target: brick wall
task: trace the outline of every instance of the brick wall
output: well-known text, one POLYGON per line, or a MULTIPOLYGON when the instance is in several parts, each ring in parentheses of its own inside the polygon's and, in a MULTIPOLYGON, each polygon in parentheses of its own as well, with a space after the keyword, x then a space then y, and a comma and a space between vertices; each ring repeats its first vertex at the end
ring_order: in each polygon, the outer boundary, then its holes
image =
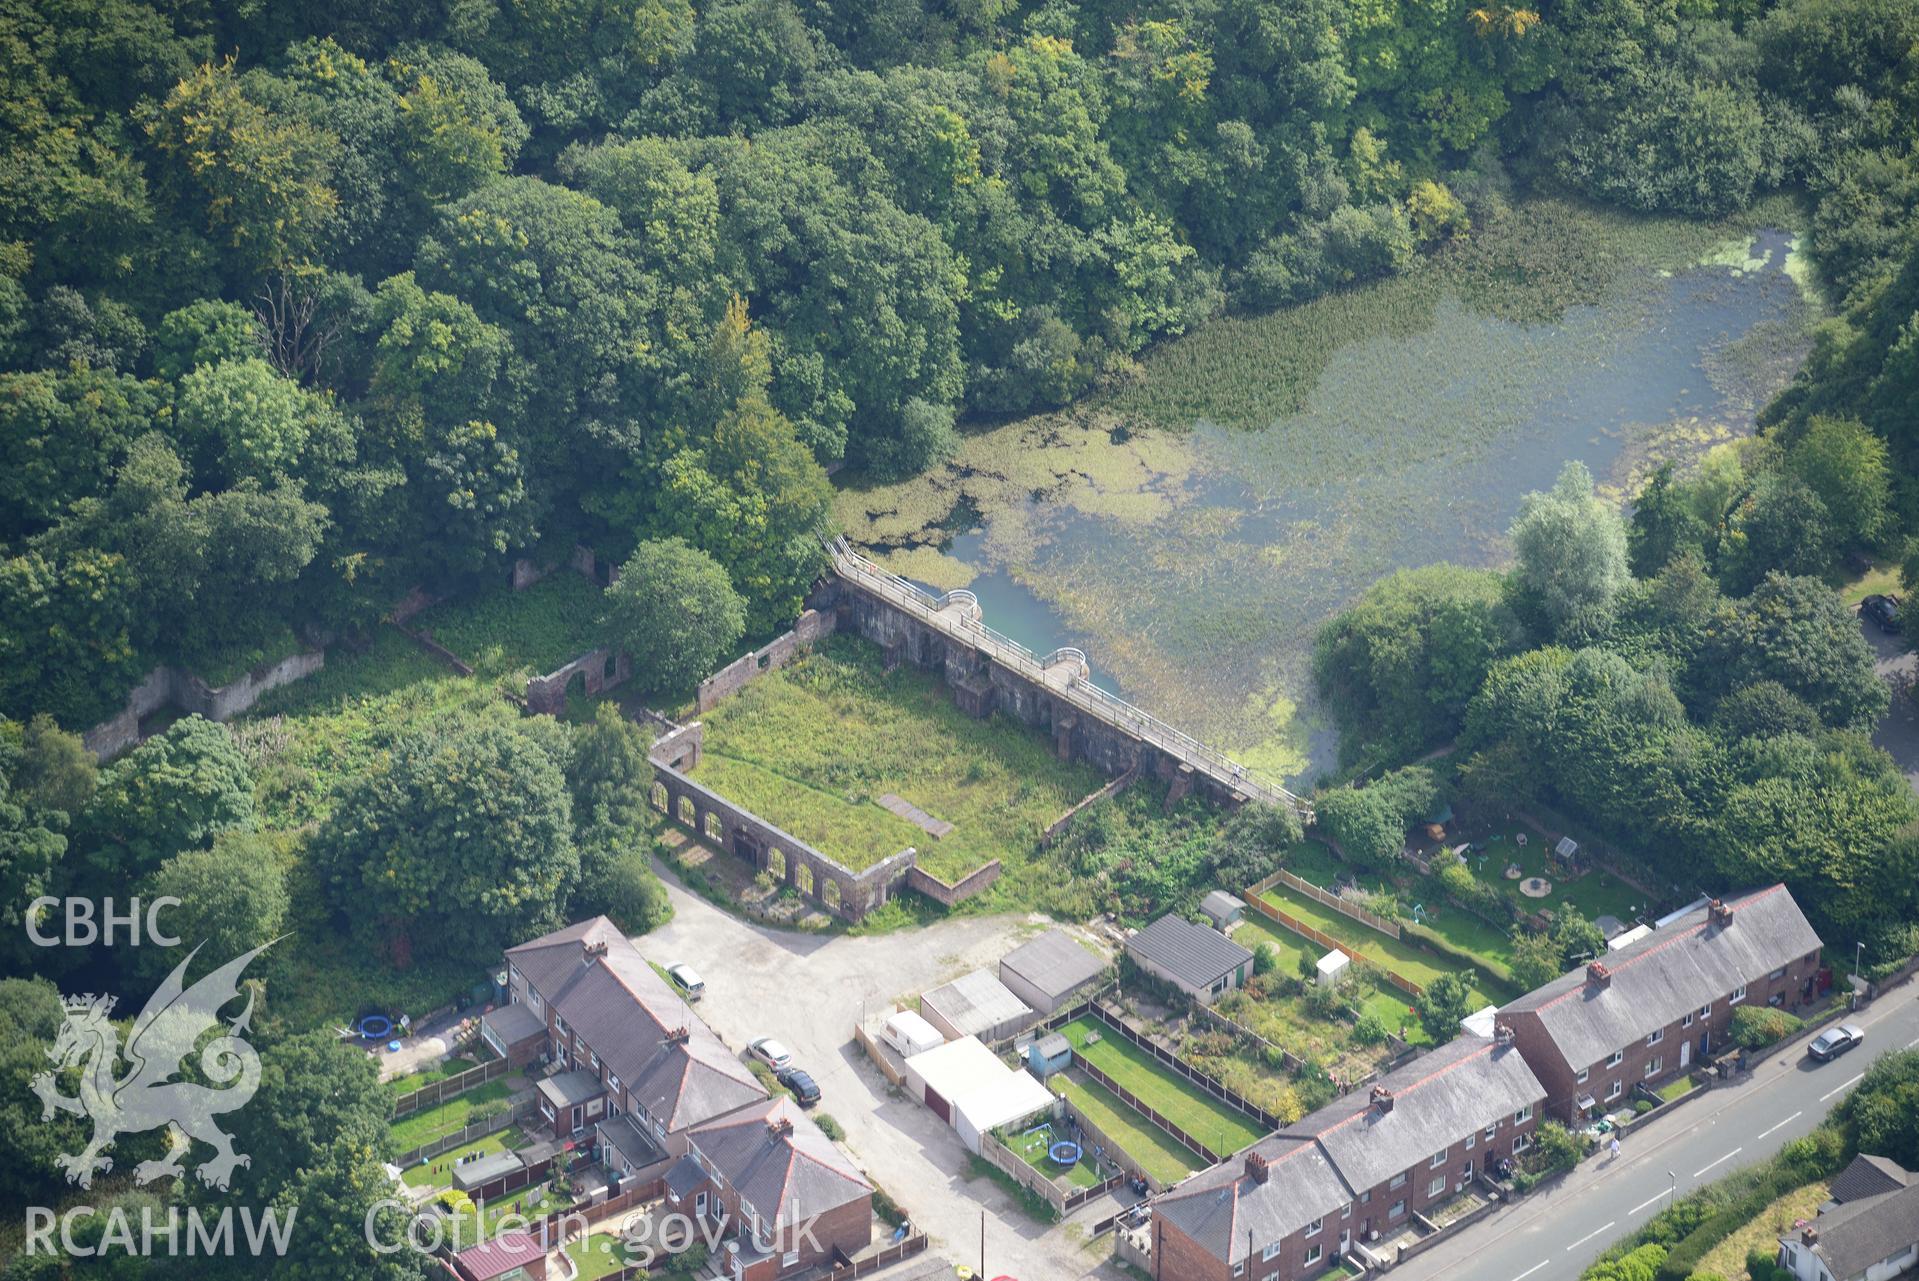
POLYGON ((697 711, 704 713, 764 673, 780 669, 837 628, 837 613, 808 609, 799 617, 793 628, 760 649, 742 656, 702 681, 697 690, 697 711))

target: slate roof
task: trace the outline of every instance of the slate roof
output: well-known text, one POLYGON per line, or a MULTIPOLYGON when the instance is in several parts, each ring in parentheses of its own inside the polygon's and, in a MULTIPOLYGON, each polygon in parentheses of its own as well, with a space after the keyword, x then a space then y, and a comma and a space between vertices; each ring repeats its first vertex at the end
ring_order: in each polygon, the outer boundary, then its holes
POLYGON ((780 1096, 696 1128, 688 1138, 706 1162, 771 1226, 782 1227, 801 1222, 870 1195, 873 1189, 848 1159, 789 1097, 780 1096), (790 1122, 790 1131, 775 1135, 773 1126, 790 1122))
POLYGON ((1842 1204, 1899 1189, 1914 1181, 1915 1176, 1890 1158, 1861 1153, 1842 1171, 1829 1184, 1832 1201, 1842 1204))
POLYGON ((1541 1106, 1547 1093, 1515 1047, 1500 1047, 1487 1038, 1462 1035, 1367 1086, 1341 1098, 1279 1131, 1284 1135, 1318 1140, 1350 1187, 1366 1191, 1415 1166, 1424 1169, 1432 1156, 1502 1119, 1510 1121, 1522 1108, 1541 1106), (1388 1112, 1372 1105, 1371 1096, 1375 1086, 1392 1091, 1394 1105, 1388 1112))
POLYGON ((1919 1242, 1919 1180, 1894 1190, 1853 1200, 1820 1215, 1813 1225, 1818 1235, 1812 1249, 1836 1279, 1849 1281, 1864 1274, 1868 1268, 1919 1242))
POLYGON ((635 1102, 676 1132, 767 1097, 758 1080, 657 974, 612 922, 603 916, 575 924, 507 950, 508 959, 620 1080, 635 1102), (606 956, 588 963, 582 949, 587 943, 606 943, 606 956), (670 1043, 668 1033, 685 1028, 685 1040, 670 1043))
POLYGON ((1062 929, 1051 928, 1003 957, 1000 964, 1002 973, 1010 972, 1051 997, 1063 996, 1096 977, 1106 968, 1104 962, 1062 929))
POLYGON ((1192 986, 1203 989, 1253 959, 1252 953, 1210 927, 1194 923, 1169 913, 1127 939, 1125 946, 1137 959, 1192 986))
POLYGON ((1154 1201, 1152 1211, 1214 1256, 1231 1264, 1248 1258, 1250 1250, 1275 1242, 1307 1226, 1313 1219, 1333 1216, 1356 1196, 1314 1140, 1275 1135, 1258 1141, 1247 1151, 1195 1175, 1154 1201), (1250 1173, 1248 1158, 1255 1153, 1267 1161, 1267 1175, 1263 1184, 1250 1173))
POLYGON ((1503 1007, 1502 1013, 1533 1011, 1569 1065, 1581 1069, 1711 1003, 1820 947, 1821 941, 1782 883, 1725 901, 1734 911, 1729 925, 1714 925, 1707 906, 1688 912, 1636 942, 1602 958, 1612 973, 1606 987, 1588 984, 1585 969, 1573 971, 1503 1007))

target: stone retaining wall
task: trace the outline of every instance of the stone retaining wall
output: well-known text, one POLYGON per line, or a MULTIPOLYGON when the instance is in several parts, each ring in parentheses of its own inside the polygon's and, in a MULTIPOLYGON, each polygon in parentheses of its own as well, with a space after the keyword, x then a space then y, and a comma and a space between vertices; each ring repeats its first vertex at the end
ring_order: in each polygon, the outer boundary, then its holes
POLYGON ((920 893, 950 908, 980 893, 997 881, 1002 871, 1000 860, 994 859, 974 871, 954 884, 948 884, 917 865, 908 868, 903 879, 905 887, 920 893))

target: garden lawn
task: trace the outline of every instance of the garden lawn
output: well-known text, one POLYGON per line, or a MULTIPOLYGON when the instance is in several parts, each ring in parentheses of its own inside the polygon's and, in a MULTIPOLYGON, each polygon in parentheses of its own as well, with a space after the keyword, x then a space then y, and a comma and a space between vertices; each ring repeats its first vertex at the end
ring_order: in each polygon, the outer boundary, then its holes
POLYGON ((474 1058, 463 1056, 456 1056, 405 1075, 389 1079, 382 1084, 394 1098, 401 1097, 434 1083, 457 1075, 478 1065, 474 1058))
POLYGON ((620 1271, 636 1260, 629 1256, 616 1234, 597 1232, 570 1242, 565 1248, 566 1257, 572 1262, 577 1270, 578 1281, 593 1281, 620 1271))
POLYGON ((1006 1146, 1032 1168, 1057 1183, 1062 1183, 1071 1190, 1095 1186, 1099 1181, 1090 1152, 1082 1153, 1082 1159, 1064 1170, 1053 1162, 1049 1155, 1050 1145, 1059 1136, 1049 1125, 1025 1132, 1010 1134, 1005 1140, 1006 1146))
POLYGON ((1010 872, 1033 861, 1042 829, 1105 781, 1088 765, 1057 761, 1050 740, 998 715, 979 721, 958 709, 938 677, 907 666, 884 672, 878 648, 854 636, 833 636, 811 654, 759 678, 703 715, 703 757, 694 777, 857 872, 912 845, 920 866, 950 883, 997 857, 1010 872), (890 792, 955 828, 941 839, 880 806, 880 798, 890 792))
POLYGON ((1402 939, 1394 939, 1357 922, 1284 885, 1274 885, 1261 896, 1275 908, 1333 938, 1368 961, 1422 988, 1444 973, 1458 974, 1473 987, 1475 1007, 1503 1002, 1519 995, 1510 986, 1475 966, 1441 957, 1402 939))
POLYGON ((1143 1050, 1126 1041, 1104 1021, 1088 1017, 1075 1020, 1061 1028, 1077 1052, 1105 1074, 1197 1140, 1221 1155, 1235 1153, 1264 1135, 1259 1123, 1171 1071, 1143 1050), (1100 1038, 1094 1044, 1087 1041, 1093 1032, 1100 1038))
POLYGON ((1388 1031, 1398 1034, 1403 1028, 1406 1041, 1414 1046, 1430 1047, 1433 1042, 1415 1015, 1409 1013, 1410 998, 1395 989, 1390 991, 1376 990, 1358 1006, 1361 1014, 1373 1013, 1388 1031))
POLYGON ((470 1122, 474 1109, 483 1103, 506 1099, 510 1092, 506 1080, 497 1080, 393 1122, 388 1126, 396 1148, 403 1151, 419 1147, 459 1130, 470 1122))
POLYGON ((1796 1220, 1812 1218, 1830 1195, 1828 1183, 1816 1181, 1784 1194, 1764 1209, 1753 1221, 1738 1229, 1707 1252, 1694 1270, 1695 1274, 1710 1274, 1727 1277, 1744 1276, 1746 1255, 1754 1248, 1765 1248, 1770 1255, 1776 1248, 1776 1238, 1789 1234, 1796 1220))
POLYGON ((1297 975, 1299 960, 1309 956, 1316 960, 1319 953, 1317 946, 1299 935, 1255 913, 1246 913, 1232 930, 1231 939, 1255 954, 1262 943, 1273 946, 1279 953, 1278 974, 1297 975))
POLYGON ((485 1155, 516 1149, 526 1141, 518 1127, 511 1127, 440 1155, 428 1161, 411 1163, 402 1172, 402 1182, 410 1187, 451 1187, 451 1167, 457 1162, 478 1155, 485 1155))
POLYGON ((1204 1160, 1096 1082, 1055 1078, 1057 1088, 1105 1135, 1122 1146, 1126 1154, 1142 1169, 1166 1185, 1177 1183, 1205 1166, 1204 1160))
POLYGON ((1550 850, 1547 838, 1528 826, 1514 822, 1483 835, 1466 834, 1463 838, 1485 845, 1485 852, 1468 855, 1467 866, 1481 879, 1496 886, 1525 911, 1535 912, 1562 904, 1574 906, 1590 921, 1609 914, 1627 923, 1647 907, 1646 895, 1598 866, 1571 880, 1553 875, 1546 867, 1550 850), (1541 898, 1528 898, 1518 888, 1525 877, 1541 876, 1553 882, 1553 891, 1541 898), (1523 873, 1521 878, 1508 878, 1504 875, 1507 864, 1517 864, 1523 873), (1523 832, 1528 842, 1521 847, 1515 838, 1523 832))

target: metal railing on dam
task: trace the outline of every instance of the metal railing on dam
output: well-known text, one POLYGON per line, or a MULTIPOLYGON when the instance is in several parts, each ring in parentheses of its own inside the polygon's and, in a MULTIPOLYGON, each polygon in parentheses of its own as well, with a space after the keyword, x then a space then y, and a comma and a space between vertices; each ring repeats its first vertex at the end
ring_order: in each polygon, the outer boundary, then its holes
POLYGON ((1309 822, 1312 817, 1311 805, 1275 781, 1248 769, 1223 753, 1095 685, 1087 677, 1087 659, 1082 651, 1065 647, 1046 658, 983 623, 974 594, 961 590, 937 596, 884 569, 852 548, 843 536, 827 543, 836 572, 844 582, 874 594, 1013 671, 1052 690, 1077 709, 1154 746, 1225 787, 1266 803, 1288 805, 1309 822), (1074 668, 1063 679, 1047 673, 1062 664, 1074 668))

